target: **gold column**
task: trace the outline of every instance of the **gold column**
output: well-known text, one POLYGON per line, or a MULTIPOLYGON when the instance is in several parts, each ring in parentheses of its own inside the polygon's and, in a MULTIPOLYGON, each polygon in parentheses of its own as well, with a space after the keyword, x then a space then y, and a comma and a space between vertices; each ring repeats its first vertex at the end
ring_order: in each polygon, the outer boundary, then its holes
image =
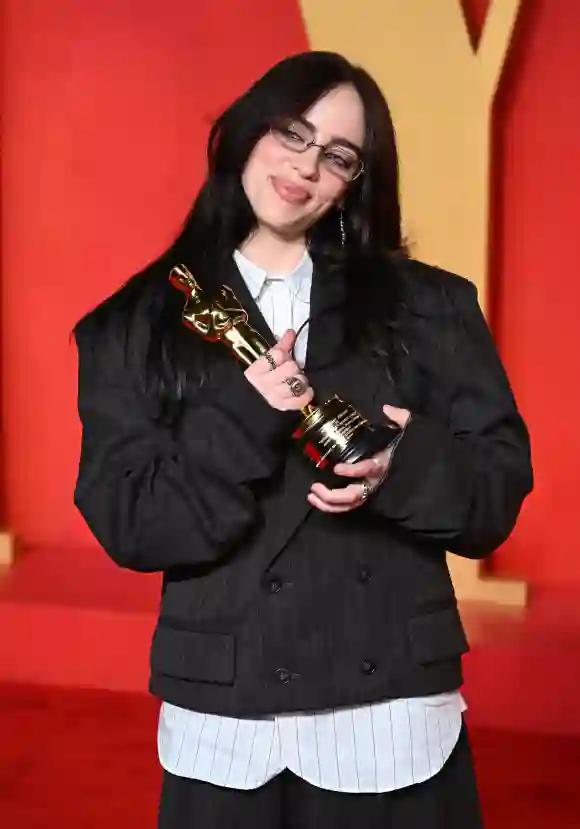
MULTIPOLYGON (((471 278, 478 287, 481 305, 486 308, 491 148, 490 140, 494 98, 512 36, 521 0, 491 0, 484 27, 477 49, 472 48, 460 0, 313 0, 300 0, 311 48, 337 51, 366 68, 377 80, 389 102, 397 132, 401 162, 401 190, 404 227, 413 256, 471 278)), ((483 576, 479 562, 450 556, 450 567, 458 598, 489 600, 505 604, 524 605, 526 600, 526 585, 522 582, 483 576)))

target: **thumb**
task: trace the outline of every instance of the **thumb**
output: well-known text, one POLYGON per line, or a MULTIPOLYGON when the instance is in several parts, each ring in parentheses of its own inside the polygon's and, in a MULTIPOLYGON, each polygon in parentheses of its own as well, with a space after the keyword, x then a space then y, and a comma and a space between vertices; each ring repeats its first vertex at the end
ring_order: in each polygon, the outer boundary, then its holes
POLYGON ((293 329, 288 329, 282 336, 278 342, 278 347, 286 353, 290 354, 296 340, 296 333, 293 329))
POLYGON ((384 414, 391 420, 395 422, 399 427, 403 428, 407 423, 411 415, 410 414, 409 410, 389 405, 384 405, 383 410, 384 414))

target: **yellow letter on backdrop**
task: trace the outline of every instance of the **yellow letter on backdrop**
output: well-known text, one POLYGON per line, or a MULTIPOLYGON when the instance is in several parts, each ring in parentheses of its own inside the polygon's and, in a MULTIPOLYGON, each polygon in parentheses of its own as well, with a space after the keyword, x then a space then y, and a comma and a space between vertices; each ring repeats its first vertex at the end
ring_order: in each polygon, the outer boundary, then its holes
MULTIPOLYGON (((373 74, 389 102, 397 132, 401 162, 401 190, 404 230, 414 256, 473 279, 480 292, 480 300, 485 310, 489 212, 490 130, 494 98, 520 6, 520 0, 491 0, 478 49, 472 48, 460 0, 300 0, 311 48, 338 51, 373 74)), ((486 599, 509 604, 525 604, 526 585, 509 580, 482 577, 479 562, 449 556, 456 591, 460 598, 486 599)))

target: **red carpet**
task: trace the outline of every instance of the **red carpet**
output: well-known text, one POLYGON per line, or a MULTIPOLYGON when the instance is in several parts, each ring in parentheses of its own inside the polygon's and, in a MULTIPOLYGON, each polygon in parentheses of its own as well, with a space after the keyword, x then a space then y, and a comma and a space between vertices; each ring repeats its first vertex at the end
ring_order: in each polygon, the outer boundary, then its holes
MULTIPOLYGON (((159 579, 119 570, 100 551, 28 550, 0 582, 0 826, 28 829, 154 828, 160 776, 155 745, 157 703, 142 692, 147 682, 148 649, 158 603, 159 579)), ((474 648, 465 661, 468 711, 488 829, 580 829, 580 708, 576 703, 580 678, 580 603, 573 591, 534 592, 525 612, 465 604, 461 610, 474 648)))
POLYGON ((157 703, 147 696, 111 692, 2 685, 0 689, 0 825, 17 829, 104 829, 125 828, 154 829, 160 774, 156 761, 155 732, 157 703))
MULTIPOLYGON (((2 826, 24 829, 80 829, 130 827, 153 829, 160 776, 155 753, 156 701, 144 695, 105 691, 4 684, 0 686, 0 813, 2 826)), ((580 825, 580 738, 524 734, 478 728, 471 730, 486 817, 486 829, 577 829, 580 825)))

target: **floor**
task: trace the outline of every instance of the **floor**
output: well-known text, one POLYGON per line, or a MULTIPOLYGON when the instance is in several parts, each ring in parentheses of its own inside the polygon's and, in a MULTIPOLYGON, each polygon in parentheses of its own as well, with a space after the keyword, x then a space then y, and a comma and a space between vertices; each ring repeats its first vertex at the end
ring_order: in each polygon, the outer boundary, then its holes
MULTIPOLYGON (((0 685, 1 737, 0 768, 0 811, 3 825, 20 829, 130 827, 153 829, 160 776, 155 757, 155 737, 156 701, 142 694, 7 684, 0 685)), ((473 727, 470 731, 488 829, 577 829, 580 825, 580 739, 576 737, 537 735, 473 727)))

